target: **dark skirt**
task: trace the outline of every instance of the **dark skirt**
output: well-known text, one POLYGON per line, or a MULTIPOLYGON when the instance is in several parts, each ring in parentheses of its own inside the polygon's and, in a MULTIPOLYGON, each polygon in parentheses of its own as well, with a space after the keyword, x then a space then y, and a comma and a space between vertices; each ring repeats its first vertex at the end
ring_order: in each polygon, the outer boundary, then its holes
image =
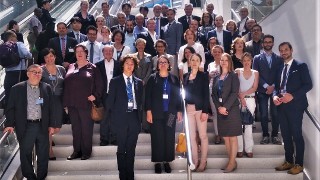
POLYGON ((62 96, 54 95, 53 97, 54 111, 55 117, 64 124, 65 123, 64 120, 64 110, 62 102, 62 96))
POLYGON ((150 127, 151 141, 152 157, 151 161, 154 162, 170 162, 174 160, 175 158, 175 134, 176 118, 176 114, 174 114, 174 118, 172 118, 173 114, 171 114, 171 118, 170 119, 174 119, 170 123, 169 117, 168 113, 164 116, 167 118, 159 119, 153 119, 153 122, 150 127))
MULTIPOLYGON (((217 126, 218 124, 218 131, 220 136, 225 137, 237 136, 242 135, 242 124, 240 114, 239 106, 233 106, 229 109, 227 117, 218 113, 217 119, 218 119, 217 126)), ((216 111, 218 112, 218 110, 216 111)))

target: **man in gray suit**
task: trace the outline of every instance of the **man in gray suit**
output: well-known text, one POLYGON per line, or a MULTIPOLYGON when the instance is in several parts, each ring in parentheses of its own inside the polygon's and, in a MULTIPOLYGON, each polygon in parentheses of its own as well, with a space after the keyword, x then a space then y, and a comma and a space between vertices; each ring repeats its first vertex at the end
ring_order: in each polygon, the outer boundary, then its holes
POLYGON ((105 18, 106 24, 106 26, 110 28, 115 25, 118 24, 118 20, 116 16, 112 15, 109 12, 110 8, 110 4, 109 6, 108 2, 102 2, 101 7, 102 10, 101 15, 105 18))
MULTIPOLYGON (((163 39, 167 42, 168 46, 167 49, 167 53, 176 57, 177 54, 181 45, 181 37, 183 32, 183 28, 181 23, 176 21, 175 18, 176 12, 175 10, 170 8, 167 12, 167 14, 168 24, 164 26, 164 31, 162 39, 163 39)), ((178 74, 177 64, 177 60, 175 60, 173 64, 172 71, 173 69, 174 74, 178 74)))

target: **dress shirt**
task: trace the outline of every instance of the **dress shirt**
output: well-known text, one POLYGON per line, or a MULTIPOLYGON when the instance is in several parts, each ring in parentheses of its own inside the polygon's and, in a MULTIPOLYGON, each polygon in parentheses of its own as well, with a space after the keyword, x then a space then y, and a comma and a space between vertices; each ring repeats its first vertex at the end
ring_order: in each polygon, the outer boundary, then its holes
POLYGON ((269 54, 264 51, 263 52, 264 56, 265 55, 268 62, 269 68, 271 68, 272 62, 272 53, 269 54))
POLYGON ((238 27, 239 31, 239 35, 242 36, 242 33, 246 31, 245 26, 246 20, 247 22, 247 17, 243 19, 240 21, 239 29, 238 27))
POLYGON ((110 61, 109 61, 105 59, 104 61, 105 65, 106 72, 107 78, 107 85, 108 83, 107 90, 107 94, 109 90, 109 85, 110 81, 113 77, 114 61, 112 58, 110 61))
POLYGON ((155 33, 157 32, 151 33, 149 30, 148 32, 150 35, 154 43, 157 41, 157 37, 160 37, 155 33))
POLYGON ((137 35, 141 33, 142 32, 147 32, 148 30, 148 29, 142 26, 141 27, 135 26, 133 30, 134 37, 137 38, 137 35))
MULTIPOLYGON (((135 97, 135 93, 134 88, 135 84, 134 84, 132 75, 129 77, 132 84, 132 88, 133 98, 133 109, 137 109, 137 106, 135 97)), ((127 86, 127 81, 128 75, 127 77, 124 73, 123 76, 126 86, 127 86)))
POLYGON ((219 30, 218 29, 217 27, 216 29, 217 39, 219 43, 222 47, 224 47, 223 36, 223 29, 219 30))
POLYGON ((76 39, 79 44, 81 40, 80 39, 80 31, 76 32, 77 31, 73 31, 75 39, 76 39))
MULTIPOLYGON (((196 42, 195 41, 194 45, 190 46, 194 48, 196 53, 197 53, 201 56, 202 60, 201 65, 200 63, 200 68, 204 68, 205 60, 204 48, 203 47, 200 43, 196 42)), ((182 61, 182 60, 184 57, 184 50, 186 46, 187 48, 188 44, 181 46, 178 53, 178 64, 177 62, 178 66, 182 61)))
POLYGON ((40 99, 40 90, 38 86, 33 86, 29 84, 29 81, 27 84, 27 119, 41 119, 41 104, 37 104, 38 99, 40 99))
POLYGON ((5 68, 5 71, 9 71, 22 70, 26 70, 27 66, 25 57, 26 58, 31 59, 32 57, 32 55, 29 50, 25 45, 23 42, 17 42, 18 51, 20 59, 21 59, 20 63, 16 66, 8 68, 5 68))
MULTIPOLYGON (((290 60, 286 63, 284 63, 284 67, 283 67, 281 75, 281 79, 280 84, 282 84, 283 77, 283 73, 286 73, 287 79, 288 80, 289 73, 288 73, 292 64, 293 60, 292 58, 291 60, 290 60), (284 72, 285 68, 285 64, 287 64, 287 72, 284 72)), ((285 84, 284 89, 286 89, 286 81, 285 84)))
POLYGON ((130 53, 134 53, 136 52, 135 43, 136 37, 132 34, 134 33, 126 33, 125 36, 125 40, 124 45, 130 47, 130 53))
MULTIPOLYGON (((93 65, 94 64, 102 60, 103 59, 102 50, 102 44, 96 41, 94 43, 93 61, 93 65)), ((89 41, 85 41, 81 43, 79 44, 85 45, 88 50, 88 55, 90 55, 91 42, 89 41)))

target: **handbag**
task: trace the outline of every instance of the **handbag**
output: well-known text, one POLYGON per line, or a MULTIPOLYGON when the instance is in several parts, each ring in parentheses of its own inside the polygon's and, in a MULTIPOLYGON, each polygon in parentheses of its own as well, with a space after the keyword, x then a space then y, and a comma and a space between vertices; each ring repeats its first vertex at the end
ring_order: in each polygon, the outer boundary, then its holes
POLYGON ((186 139, 185 133, 179 133, 178 138, 177 146, 176 147, 176 151, 180 153, 184 153, 187 152, 187 148, 186 139))
POLYGON ((253 124, 254 120, 254 118, 252 114, 248 109, 247 107, 241 107, 241 111, 240 114, 243 126, 244 125, 249 125, 253 124))
POLYGON ((104 108, 103 106, 99 106, 99 107, 95 104, 92 102, 91 115, 92 120, 95 121, 101 121, 104 115, 104 108))

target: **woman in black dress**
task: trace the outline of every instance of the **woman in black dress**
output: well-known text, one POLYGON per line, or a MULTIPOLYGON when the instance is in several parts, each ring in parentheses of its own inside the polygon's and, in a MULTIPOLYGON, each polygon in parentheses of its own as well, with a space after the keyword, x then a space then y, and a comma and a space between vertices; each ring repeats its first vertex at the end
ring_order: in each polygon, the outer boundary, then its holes
POLYGON ((157 62, 158 72, 151 75, 147 83, 146 88, 146 102, 147 120, 151 125, 150 129, 151 139, 152 158, 151 161, 156 163, 155 166, 155 173, 162 173, 161 162, 164 162, 164 166, 165 172, 170 173, 171 169, 169 163, 175 159, 175 133, 176 119, 181 122, 182 118, 182 108, 179 81, 177 77, 169 73, 171 68, 169 59, 165 56, 160 56, 157 62))

